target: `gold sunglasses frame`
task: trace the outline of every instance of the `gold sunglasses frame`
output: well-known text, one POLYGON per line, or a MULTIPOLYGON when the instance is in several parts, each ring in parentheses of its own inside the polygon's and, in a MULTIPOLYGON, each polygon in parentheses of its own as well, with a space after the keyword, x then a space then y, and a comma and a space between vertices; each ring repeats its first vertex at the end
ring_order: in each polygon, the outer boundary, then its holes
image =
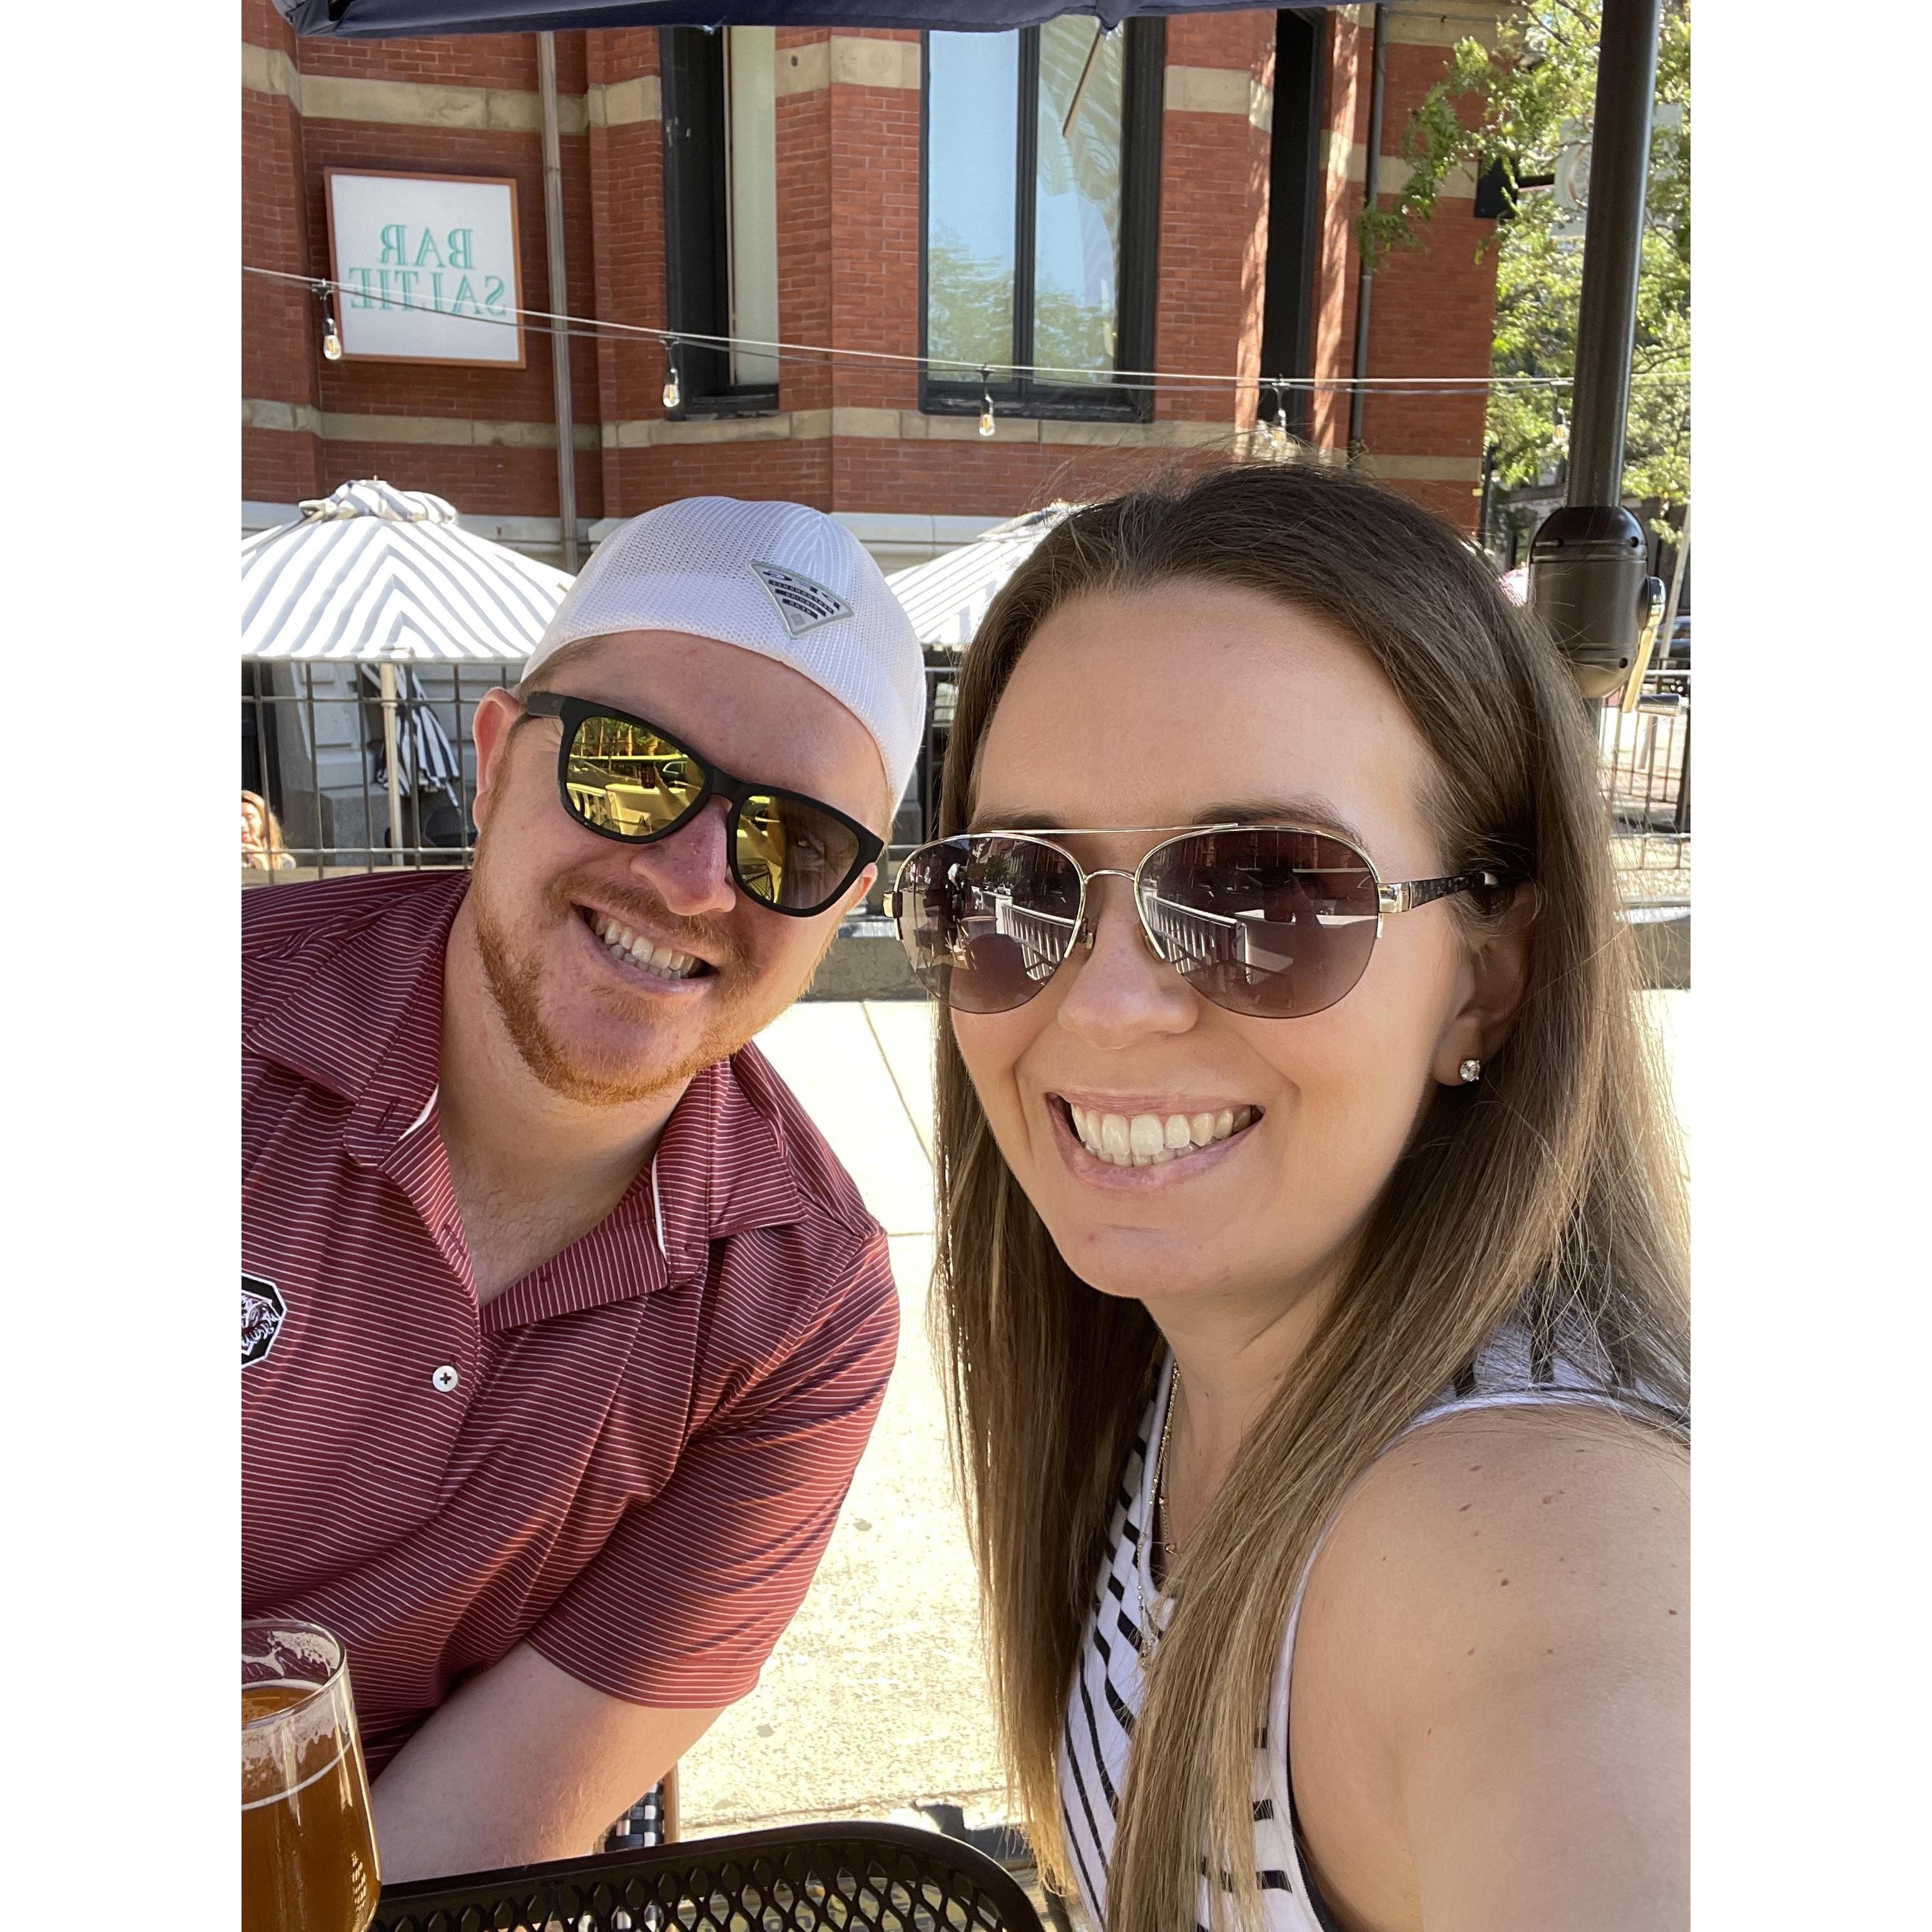
MULTIPOLYGON (((926 852, 966 839, 999 838, 1040 844, 1056 853, 1072 866, 1079 882, 1079 892, 1066 958, 1083 944, 1090 951, 1096 937, 1088 914, 1089 881, 1109 875, 1127 879, 1144 941, 1152 956, 1184 978, 1149 922, 1142 890, 1142 876, 1159 855, 1188 838, 1221 832, 1280 831, 1324 838, 1354 854, 1375 884, 1377 906, 1373 944, 1380 942, 1385 919, 1469 890, 1501 890, 1499 875, 1485 871, 1384 883, 1372 859, 1351 841, 1322 827, 1280 821, 1250 824, 1237 821, 1188 826, 1012 828, 964 832, 925 842, 902 860, 881 903, 898 928, 901 941, 911 957, 912 947, 902 920, 902 884, 908 868, 926 852), (1106 867, 1088 869, 1058 841, 1066 838, 1130 834, 1163 835, 1132 868, 1106 867)), ((1036 982, 1035 991, 1004 1012, 1027 1004, 1047 982, 1036 982)), ((1243 1016, 1297 1018, 1329 1010, 1326 1006, 1304 1014, 1243 1016)))

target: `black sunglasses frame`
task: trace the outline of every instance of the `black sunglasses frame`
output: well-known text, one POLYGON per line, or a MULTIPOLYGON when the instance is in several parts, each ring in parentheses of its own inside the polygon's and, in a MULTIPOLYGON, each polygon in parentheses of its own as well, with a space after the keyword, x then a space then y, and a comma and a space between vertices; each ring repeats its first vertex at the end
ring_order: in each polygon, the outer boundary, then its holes
POLYGON ((730 805, 727 821, 727 862, 734 883, 754 904, 780 916, 803 918, 820 916, 837 902, 868 866, 875 863, 885 850, 885 841, 847 814, 811 795, 739 778, 692 748, 685 740, 652 722, 610 706, 556 692, 538 692, 523 701, 527 716, 557 718, 563 727, 556 769, 560 800, 574 823, 601 837, 628 845, 650 845, 670 837, 693 821, 713 798, 724 798, 730 805), (581 814, 571 800, 568 780, 573 747, 581 726, 592 718, 604 718, 651 733, 692 764, 703 778, 702 788, 692 803, 662 830, 630 835, 592 824, 581 814), (822 813, 853 833, 858 855, 833 890, 813 905, 802 907, 776 904, 754 892, 742 873, 738 856, 738 832, 744 806, 754 800, 788 800, 822 813))
POLYGON ((1090 950, 1096 935, 1088 914, 1090 881, 1102 876, 1126 878, 1144 942, 1154 957, 1178 973, 1180 969, 1148 916, 1144 883, 1156 862, 1176 847, 1200 837, 1237 832, 1281 831, 1321 838, 1352 854, 1375 887, 1375 932, 1355 980, 1323 1006, 1296 1013, 1274 1016, 1226 1005, 1180 975, 1199 998, 1245 1017, 1285 1020, 1312 1017, 1346 999, 1364 976, 1385 919, 1462 892, 1495 892, 1507 889, 1500 875, 1485 870, 1394 883, 1383 881, 1372 861, 1349 841, 1322 827, 1275 822, 1168 826, 1034 828, 957 834, 917 847, 903 862, 884 900, 885 911, 896 923, 902 944, 916 965, 916 952, 907 924, 904 881, 913 867, 928 853, 948 846, 968 846, 982 839, 1041 845, 1066 862, 1078 879, 1078 897, 1066 952, 1048 977, 1030 982, 1030 988, 1011 1006, 992 1011, 1014 1011, 1036 998, 1074 952, 1083 946, 1090 950), (1088 868, 1059 842, 1063 838, 1126 832, 1166 834, 1131 868, 1088 868))

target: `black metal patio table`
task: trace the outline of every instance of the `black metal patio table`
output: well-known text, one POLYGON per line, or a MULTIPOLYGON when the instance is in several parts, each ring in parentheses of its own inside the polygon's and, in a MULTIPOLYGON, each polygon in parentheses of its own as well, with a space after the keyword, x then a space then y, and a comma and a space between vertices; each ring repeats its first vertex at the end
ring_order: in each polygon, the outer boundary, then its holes
POLYGON ((997 1862, 972 1846, 934 1832, 884 1823, 825 1823, 680 1841, 668 1845, 385 1888, 370 1932, 1042 1932, 1040 1922, 1021 1884, 997 1862))

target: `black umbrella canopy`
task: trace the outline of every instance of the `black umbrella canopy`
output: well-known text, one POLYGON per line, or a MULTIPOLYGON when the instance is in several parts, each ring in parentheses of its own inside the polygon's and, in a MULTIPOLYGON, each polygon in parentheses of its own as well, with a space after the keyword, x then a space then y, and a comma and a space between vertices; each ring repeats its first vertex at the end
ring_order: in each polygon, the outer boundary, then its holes
POLYGON ((1064 15, 1088 16, 1112 28, 1128 17, 1252 10, 1254 0, 274 0, 278 10, 299 34, 366 38, 622 27, 731 25, 824 28, 1004 31, 1041 23, 1064 15))

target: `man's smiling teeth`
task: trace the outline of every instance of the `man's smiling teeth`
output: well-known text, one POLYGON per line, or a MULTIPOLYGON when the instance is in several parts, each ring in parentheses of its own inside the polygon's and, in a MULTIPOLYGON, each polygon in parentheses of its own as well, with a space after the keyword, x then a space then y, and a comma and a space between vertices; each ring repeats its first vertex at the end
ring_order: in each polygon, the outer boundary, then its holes
POLYGON ((1256 1115, 1252 1108, 1224 1108, 1216 1113, 1123 1115, 1088 1110, 1069 1102, 1069 1112, 1078 1138, 1094 1156, 1117 1166, 1148 1166, 1184 1158, 1250 1125, 1256 1115))
POLYGON ((602 914, 591 914, 588 920, 593 931, 616 959, 667 979, 681 980, 689 977, 700 963, 694 957, 652 944, 602 914))

